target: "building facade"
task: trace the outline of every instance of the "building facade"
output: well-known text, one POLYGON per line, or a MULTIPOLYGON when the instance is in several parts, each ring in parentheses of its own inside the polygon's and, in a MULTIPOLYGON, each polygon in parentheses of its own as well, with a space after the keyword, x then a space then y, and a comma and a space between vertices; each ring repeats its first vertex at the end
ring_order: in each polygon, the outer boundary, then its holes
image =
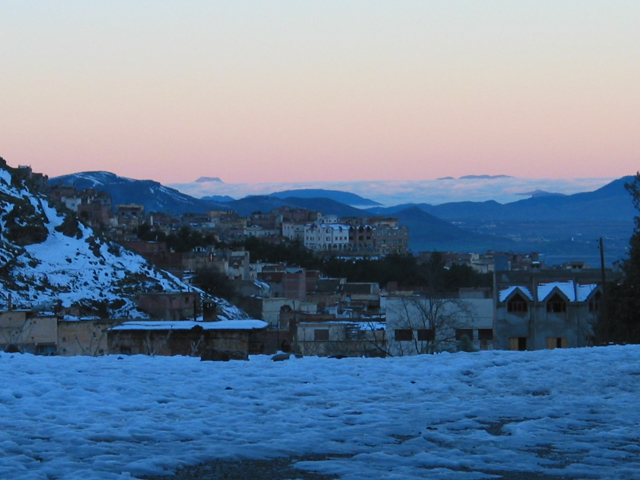
POLYGON ((513 350, 531 350, 581 347, 593 345, 593 325, 597 321, 602 299, 601 270, 545 270, 522 272, 495 272, 494 277, 494 296, 495 310, 494 329, 496 334, 497 348, 513 350))

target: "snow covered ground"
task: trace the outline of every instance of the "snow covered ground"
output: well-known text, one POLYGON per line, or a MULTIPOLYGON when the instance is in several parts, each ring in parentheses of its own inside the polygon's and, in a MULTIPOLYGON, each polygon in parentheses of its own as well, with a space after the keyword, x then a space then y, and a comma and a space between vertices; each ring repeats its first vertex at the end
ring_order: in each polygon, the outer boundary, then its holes
POLYGON ((347 455, 301 464, 320 472, 336 474, 342 479, 457 479, 502 478, 498 472, 525 472, 520 478, 640 479, 640 346, 527 352, 494 351, 380 359, 351 359, 305 358, 273 363, 267 356, 252 357, 249 362, 214 363, 186 357, 44 357, 0 353, 0 479, 118 479, 169 473, 178 467, 214 459, 264 458, 315 453, 347 455))

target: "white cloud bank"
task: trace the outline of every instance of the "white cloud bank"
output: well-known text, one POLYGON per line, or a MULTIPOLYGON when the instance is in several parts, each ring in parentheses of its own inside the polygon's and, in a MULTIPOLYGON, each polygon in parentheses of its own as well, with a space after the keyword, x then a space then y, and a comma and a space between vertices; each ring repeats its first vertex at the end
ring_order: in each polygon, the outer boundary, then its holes
POLYGON ((617 480, 640 479, 640 346, 521 352, 494 351, 380 359, 334 359, 310 357, 274 363, 266 356, 253 356, 249 362, 200 362, 198 358, 125 356, 63 358, 0 353, 0 478, 44 480, 49 479, 117 480, 169 473, 178 467, 218 459, 264 458, 312 454, 343 455, 301 465, 344 480, 379 479, 425 479, 470 480, 502 477, 499 472, 518 472, 517 478, 583 478, 617 480))
POLYGON ((449 202, 494 200, 504 204, 526 198, 525 193, 538 190, 554 193, 570 194, 595 190, 611 182, 614 178, 539 179, 508 177, 497 178, 480 178, 458 179, 391 181, 327 182, 275 183, 238 184, 229 184, 218 182, 197 182, 167 185, 182 192, 198 198, 214 195, 227 195, 237 199, 250 195, 262 195, 284 190, 317 188, 347 191, 378 202, 386 206, 390 206, 407 203, 426 203, 435 205, 449 202))

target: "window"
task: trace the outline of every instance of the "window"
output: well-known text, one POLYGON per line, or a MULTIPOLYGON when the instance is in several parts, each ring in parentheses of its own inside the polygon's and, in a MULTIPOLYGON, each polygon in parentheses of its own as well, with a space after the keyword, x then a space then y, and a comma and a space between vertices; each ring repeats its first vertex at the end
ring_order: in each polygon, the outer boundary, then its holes
POLYGON ((421 329, 417 330, 417 339, 420 341, 425 341, 429 342, 435 340, 435 336, 434 331, 433 329, 421 329))
POLYGON ((314 341, 328 341, 329 339, 329 329, 318 329, 314 330, 314 341))
POLYGON ((461 339, 462 341, 462 337, 467 336, 469 340, 473 340, 473 330, 471 329, 456 329, 456 340, 460 341, 461 339))
POLYGON ((547 340, 547 349, 563 348, 567 348, 567 338, 565 337, 548 337, 547 340))
POLYGON ((478 329, 478 340, 483 341, 489 341, 493 340, 493 329, 478 329))
POLYGON ((600 310, 600 306, 602 294, 599 290, 593 297, 591 301, 589 303, 589 311, 592 312, 597 312, 600 310))
POLYGON ((411 341, 413 338, 412 330, 410 329, 396 329, 395 332, 395 341, 411 341))
POLYGON ((507 312, 528 312, 528 303, 521 295, 517 294, 511 298, 507 304, 507 312))
POLYGON ((55 355, 56 351, 56 346, 54 345, 37 345, 35 350, 35 354, 38 355, 55 355))
POLYGON ((547 302, 547 312, 555 313, 559 313, 566 312, 567 308, 567 304, 565 300, 556 292, 547 302))
POLYGON ((509 341, 510 345, 509 346, 510 350, 521 351, 526 351, 527 349, 527 337, 510 337, 509 341))

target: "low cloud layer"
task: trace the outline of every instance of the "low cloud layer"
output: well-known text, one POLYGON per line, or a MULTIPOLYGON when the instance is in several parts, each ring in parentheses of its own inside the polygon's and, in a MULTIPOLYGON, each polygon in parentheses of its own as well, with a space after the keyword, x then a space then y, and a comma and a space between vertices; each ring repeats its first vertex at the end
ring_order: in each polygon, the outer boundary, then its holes
POLYGON ((528 197, 527 192, 540 190, 552 193, 569 194, 593 191, 614 180, 614 178, 541 179, 506 177, 497 178, 478 178, 402 181, 320 182, 282 183, 229 184, 217 182, 196 182, 168 185, 182 192, 198 198, 215 195, 227 195, 237 199, 250 195, 264 195, 284 190, 317 188, 334 190, 347 191, 378 202, 386 206, 408 203, 426 203, 435 205, 449 202, 494 200, 500 203, 512 202, 528 197))

